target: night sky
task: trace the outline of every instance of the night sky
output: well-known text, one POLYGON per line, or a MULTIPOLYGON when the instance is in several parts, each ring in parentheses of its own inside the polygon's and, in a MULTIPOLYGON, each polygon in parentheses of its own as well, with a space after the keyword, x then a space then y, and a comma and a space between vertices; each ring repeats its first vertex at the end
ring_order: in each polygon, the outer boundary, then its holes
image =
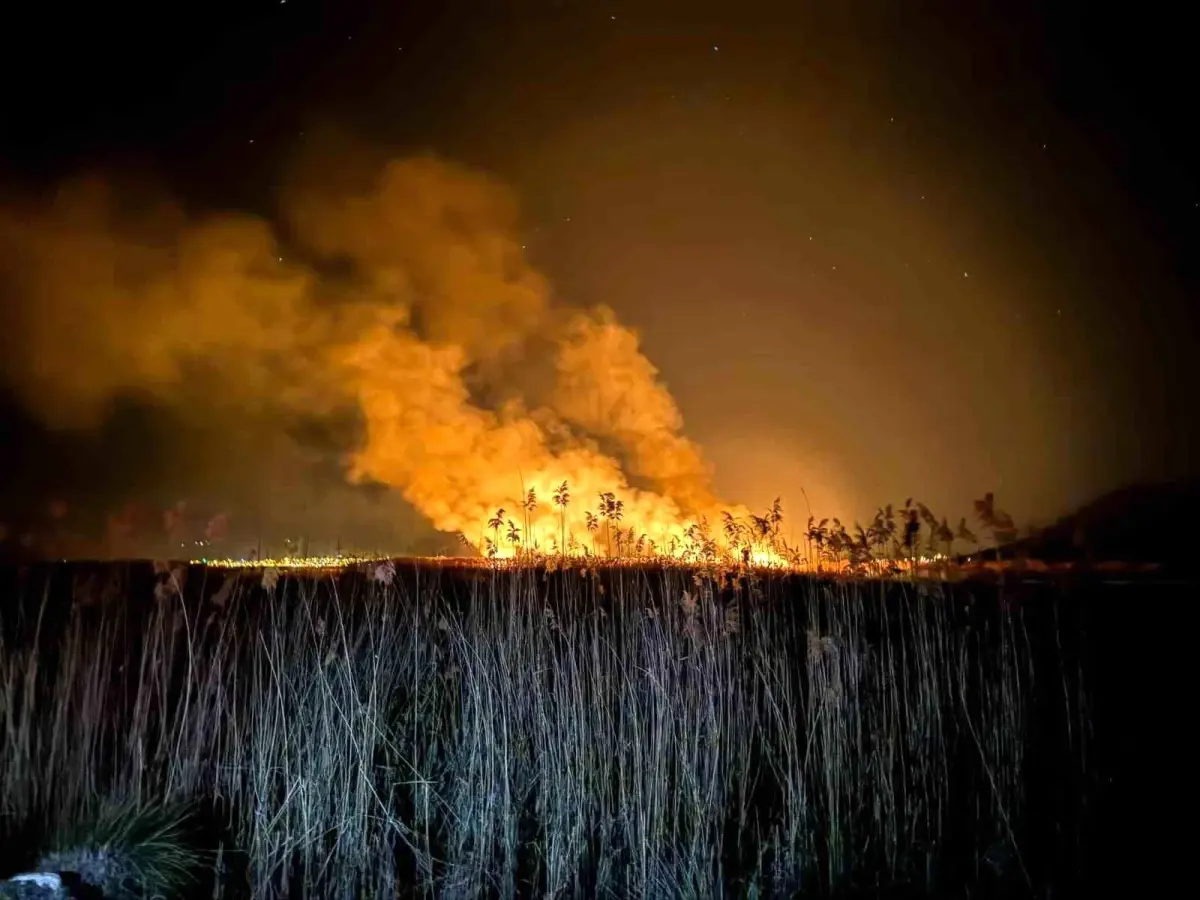
MULTIPOLYGON (((188 215, 236 209, 277 222, 279 196, 312 141, 353 140, 354 157, 325 157, 330 182, 372 159, 432 153, 507 183, 520 204, 520 242, 558 305, 609 305, 633 329, 679 405, 687 431, 713 463, 720 495, 761 508, 779 494, 797 519, 805 517, 803 486, 817 513, 867 519, 879 504, 915 496, 956 520, 987 490, 1020 522, 1046 521, 1120 484, 1196 476, 1200 449, 1193 435, 1200 186, 1194 104, 1198 59, 1176 5, 1143 3, 1133 11, 1079 3, 436 2, 242 2, 225 10, 216 4, 20 12, 3 27, 0 195, 21 211, 81 173, 122 184, 122 202, 170 195, 188 215)), ((355 431, 332 422, 280 439, 277 420, 125 396, 84 429, 54 428, 4 365, 4 516, 21 517, 60 497, 94 517, 131 499, 188 500, 272 532, 294 527, 327 540, 355 533, 405 549, 429 549, 422 518, 385 491, 345 487, 337 463, 355 431)), ((0 293, 8 351, 21 335, 20 254, 0 252, 0 293)))

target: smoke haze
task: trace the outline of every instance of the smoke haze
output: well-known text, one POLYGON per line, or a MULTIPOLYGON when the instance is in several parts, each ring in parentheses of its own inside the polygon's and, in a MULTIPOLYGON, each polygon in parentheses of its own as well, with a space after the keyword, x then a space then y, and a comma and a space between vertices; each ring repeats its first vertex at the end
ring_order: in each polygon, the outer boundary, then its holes
POLYGON ((349 143, 310 151, 295 163, 280 197, 278 223, 243 213, 191 215, 165 197, 129 202, 120 185, 95 177, 68 181, 48 196, 8 205, 0 218, 0 278, 11 301, 1 372, 14 395, 43 425, 81 441, 107 427, 123 404, 138 404, 177 426, 175 438, 156 435, 147 442, 173 448, 173 484, 236 503, 230 517, 261 531, 264 514, 276 522, 333 530, 363 528, 411 553, 421 529, 399 497, 442 533, 460 533, 476 547, 502 540, 510 519, 543 548, 566 539, 589 540, 585 515, 603 492, 623 501, 619 525, 664 547, 696 518, 719 512, 709 468, 699 448, 684 435, 681 412, 633 333, 607 308, 580 310, 552 304, 547 280, 529 264, 520 242, 518 205, 512 191, 480 172, 428 155, 370 164, 353 155, 354 177, 322 178, 334 166, 345 173, 349 143), (520 371, 525 360, 553 381, 523 393, 520 371), (571 497, 552 505, 551 494, 565 482, 571 497), (504 507, 503 525, 486 523, 504 507), (540 502, 525 509, 530 489, 540 502))

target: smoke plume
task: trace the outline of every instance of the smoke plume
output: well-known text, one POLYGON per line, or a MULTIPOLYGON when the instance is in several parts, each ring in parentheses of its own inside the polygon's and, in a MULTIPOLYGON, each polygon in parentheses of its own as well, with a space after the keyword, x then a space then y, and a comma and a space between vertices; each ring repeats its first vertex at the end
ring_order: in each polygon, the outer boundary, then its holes
POLYGON ((85 431, 99 428, 123 396, 142 396, 168 407, 263 421, 318 421, 339 431, 343 477, 352 484, 381 483, 403 497, 440 531, 460 533, 476 547, 510 553, 518 542, 547 548, 565 541, 606 544, 643 535, 663 549, 697 518, 717 514, 708 468, 698 447, 683 435, 680 411, 632 332, 607 309, 554 308, 546 280, 528 262, 521 247, 517 203, 511 191, 483 174, 430 156, 389 161, 353 178, 329 178, 321 165, 297 166, 280 197, 280 215, 271 220, 247 214, 190 215, 168 200, 134 204, 102 179, 64 183, 49 200, 10 204, 0 216, 0 286, 8 296, 0 370, 11 389, 49 428, 85 431), (552 347, 554 384, 536 396, 521 396, 505 374, 552 347), (589 521, 599 502, 603 525, 589 521), (505 398, 485 405, 482 394, 505 398))
POLYGON ((636 333, 616 321, 614 312, 604 307, 592 312, 575 314, 563 333, 557 357, 557 377, 553 408, 569 422, 591 434, 612 439, 624 454, 632 474, 646 480, 692 515, 709 511, 717 504, 711 488, 711 474, 698 446, 682 434, 683 418, 667 387, 658 380, 658 370, 640 350, 636 333))

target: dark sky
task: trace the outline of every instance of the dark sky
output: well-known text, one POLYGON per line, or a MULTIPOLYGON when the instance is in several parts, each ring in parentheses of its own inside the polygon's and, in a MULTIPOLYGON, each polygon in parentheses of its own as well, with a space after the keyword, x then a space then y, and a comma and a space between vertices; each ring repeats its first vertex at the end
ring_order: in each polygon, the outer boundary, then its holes
MULTIPOLYGON (((1193 108, 1198 59, 1177 4, 984 3, 342 2, 238 3, 20 12, 3 27, 0 184, 39 191, 76 172, 116 173, 170 192, 192 209, 235 208, 268 216, 288 161, 308 134, 336 124, 393 157, 426 150, 487 171, 514 187, 522 206, 526 249, 564 305, 608 304, 641 335, 729 498, 762 506, 778 494, 799 514, 802 485, 820 511, 863 518, 878 504, 915 495, 955 518, 988 489, 1021 521, 1048 518, 1124 482, 1195 475, 1200 449, 1192 435, 1200 192, 1193 108)), ((135 493, 245 493, 279 467, 253 464, 258 438, 252 426, 197 427, 184 443, 240 448, 193 457, 179 454, 179 423, 163 410, 122 407, 99 433, 52 435, 16 399, 8 399, 4 463, 19 501, 58 494, 110 504, 135 493), (239 479, 222 479, 221 456, 238 459, 239 479)), ((295 516, 270 498, 295 495, 275 488, 254 500, 259 515, 295 516)), ((0 297, 7 311, 24 298, 0 297)))

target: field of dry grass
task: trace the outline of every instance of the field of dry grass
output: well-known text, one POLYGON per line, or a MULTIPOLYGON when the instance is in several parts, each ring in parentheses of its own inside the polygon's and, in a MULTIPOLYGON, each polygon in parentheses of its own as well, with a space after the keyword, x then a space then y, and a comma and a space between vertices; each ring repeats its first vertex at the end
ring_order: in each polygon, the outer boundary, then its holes
POLYGON ((844 894, 871 889, 957 895, 967 883, 1037 892, 1053 866, 1039 831, 1051 783, 1060 820, 1084 792, 1090 714, 1077 635, 1060 621, 1059 601, 1000 598, 993 587, 922 580, 867 581, 677 565, 465 566, 383 564, 325 574, 140 564, 53 566, 8 571, 0 613, 0 792, 7 867, 19 868, 40 839, 108 804, 191 804, 201 842, 216 854, 200 877, 206 896, 478 896, 746 897, 844 894))

